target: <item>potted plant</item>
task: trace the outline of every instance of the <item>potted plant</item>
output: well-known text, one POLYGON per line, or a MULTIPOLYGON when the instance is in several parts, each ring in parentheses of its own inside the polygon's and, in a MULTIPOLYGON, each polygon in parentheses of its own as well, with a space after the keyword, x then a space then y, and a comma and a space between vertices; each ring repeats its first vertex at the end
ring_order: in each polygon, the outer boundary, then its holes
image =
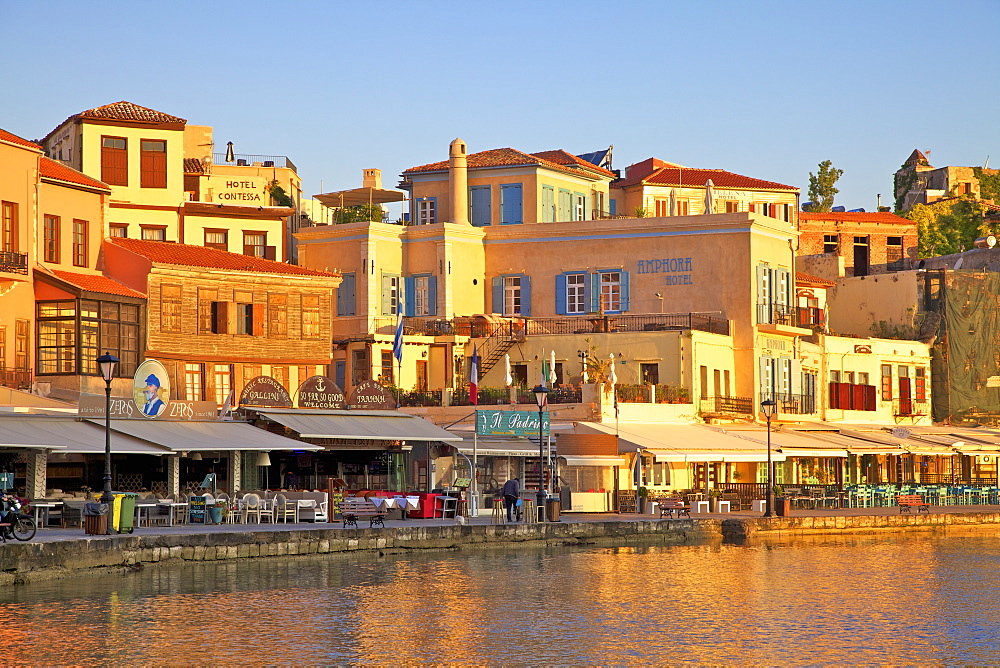
POLYGON ((722 489, 710 489, 709 492, 709 511, 713 513, 718 512, 718 502, 722 495, 722 489))
POLYGON ((637 511, 641 514, 645 513, 646 503, 648 498, 649 492, 648 488, 644 486, 640 486, 637 491, 637 511))
POLYGON ((210 517, 212 522, 216 524, 221 524, 227 513, 227 508, 226 501, 217 499, 214 505, 208 507, 210 517))

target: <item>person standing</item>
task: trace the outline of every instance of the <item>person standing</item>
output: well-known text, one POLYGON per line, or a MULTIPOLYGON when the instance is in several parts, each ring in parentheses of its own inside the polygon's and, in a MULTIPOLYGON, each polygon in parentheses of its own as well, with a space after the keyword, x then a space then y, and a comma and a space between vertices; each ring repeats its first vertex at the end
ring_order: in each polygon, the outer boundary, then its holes
POLYGON ((515 477, 506 481, 502 489, 503 500, 506 511, 507 521, 514 522, 513 513, 519 499, 520 487, 519 478, 515 477))

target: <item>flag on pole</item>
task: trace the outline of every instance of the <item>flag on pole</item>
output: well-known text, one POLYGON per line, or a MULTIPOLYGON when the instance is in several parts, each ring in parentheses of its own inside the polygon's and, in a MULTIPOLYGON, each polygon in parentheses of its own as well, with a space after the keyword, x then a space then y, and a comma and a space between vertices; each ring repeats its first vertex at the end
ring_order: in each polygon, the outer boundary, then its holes
POLYGON ((474 345, 474 351, 471 360, 469 387, 469 396, 471 404, 474 406, 478 406, 478 384, 479 362, 479 358, 477 350, 477 346, 474 345))
POLYGON ((401 364, 403 353, 403 334, 404 312, 402 299, 399 299, 397 307, 398 311, 397 316, 397 323, 393 345, 393 355, 396 359, 398 364, 401 364))

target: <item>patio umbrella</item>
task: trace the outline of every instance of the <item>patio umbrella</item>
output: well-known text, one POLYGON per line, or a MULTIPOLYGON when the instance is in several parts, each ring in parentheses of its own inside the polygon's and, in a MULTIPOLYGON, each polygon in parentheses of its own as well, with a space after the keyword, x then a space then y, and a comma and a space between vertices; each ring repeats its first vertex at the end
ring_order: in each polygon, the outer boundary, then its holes
POLYGON ((548 379, 550 384, 553 388, 557 380, 556 369, 556 359, 555 352, 553 349, 550 354, 549 373, 548 379))
POLYGON ((672 217, 677 215, 676 189, 671 189, 669 199, 669 215, 672 217))
POLYGON ((705 184, 705 214, 715 214, 714 197, 714 185, 711 179, 708 179, 705 184))
POLYGON ((226 153, 225 162, 230 163, 235 162, 234 150, 233 146, 233 142, 227 142, 227 149, 226 153))
POLYGON ((513 383, 511 374, 511 370, 510 359, 509 354, 505 354, 505 386, 510 387, 513 383))
POLYGON ((608 376, 608 381, 612 384, 613 388, 618 382, 616 371, 616 366, 615 359, 613 354, 609 355, 610 365, 610 370, 608 376))

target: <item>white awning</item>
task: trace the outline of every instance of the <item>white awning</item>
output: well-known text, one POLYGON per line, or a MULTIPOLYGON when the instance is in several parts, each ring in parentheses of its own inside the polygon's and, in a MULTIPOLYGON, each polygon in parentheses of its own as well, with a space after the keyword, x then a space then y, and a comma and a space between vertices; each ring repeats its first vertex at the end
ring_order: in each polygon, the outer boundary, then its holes
MULTIPOLYGON (((781 431, 772 429, 770 436, 772 448, 776 448, 787 457, 807 457, 811 458, 832 457, 848 457, 847 449, 835 447, 831 444, 828 448, 826 443, 798 432, 781 431)), ((766 429, 737 430, 727 429, 726 434, 762 444, 766 449, 768 434, 766 429)))
POLYGON ((430 422, 419 417, 396 411, 288 411, 269 409, 258 411, 260 415, 285 426, 306 438, 423 442, 449 442, 462 441, 461 437, 454 435, 430 422))
MULTIPOLYGON (((322 447, 271 433, 243 422, 221 421, 112 420, 111 427, 113 431, 163 446, 172 452, 217 451, 320 451, 322 447)), ((90 420, 95 424, 102 421, 90 420)))
POLYGON ((574 456, 560 456, 567 466, 602 466, 607 467, 622 466, 626 465, 626 461, 623 457, 605 456, 596 456, 576 455, 574 456))
POLYGON ((492 438, 480 436, 476 445, 471 435, 463 435, 462 441, 454 443, 459 451, 467 455, 472 455, 474 451, 479 456, 502 456, 525 457, 537 457, 539 453, 538 444, 525 438, 512 437, 507 439, 492 438))
MULTIPOLYGON (((0 417, 0 447, 31 449, 50 449, 63 453, 81 454, 94 453, 104 453, 106 446, 106 435, 103 426, 99 427, 87 421, 80 421, 76 417, 33 415, 32 416, 0 417)), ((172 454, 169 449, 111 431, 111 450, 113 454, 142 454, 157 455, 172 454)))
MULTIPOLYGON (((752 439, 739 437, 728 433, 724 430, 701 425, 622 422, 617 424, 586 422, 579 422, 576 429, 581 433, 604 433, 618 436, 620 445, 653 453, 658 461, 691 462, 758 462, 767 460, 767 445, 752 439)), ((785 456, 775 448, 772 453, 772 461, 785 461, 785 456)))

